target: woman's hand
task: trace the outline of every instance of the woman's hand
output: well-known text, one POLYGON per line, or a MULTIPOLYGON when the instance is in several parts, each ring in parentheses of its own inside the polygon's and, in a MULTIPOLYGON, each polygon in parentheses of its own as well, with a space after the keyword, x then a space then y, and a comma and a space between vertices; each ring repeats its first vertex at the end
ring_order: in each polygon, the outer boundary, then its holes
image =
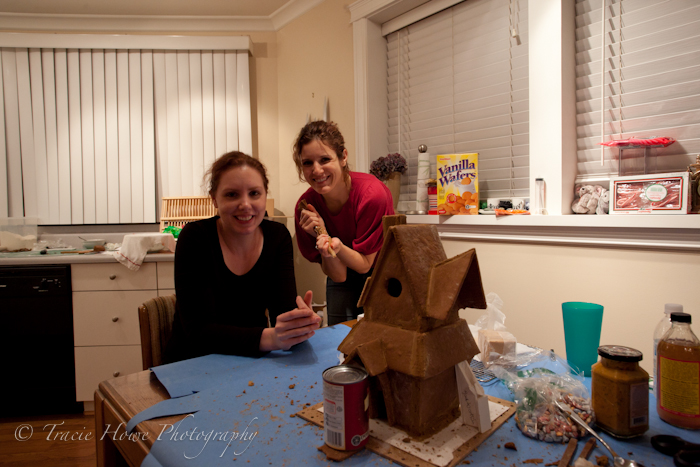
POLYGON ((329 258, 333 256, 330 251, 331 247, 336 254, 338 253, 343 245, 342 241, 336 237, 331 237, 326 234, 322 234, 317 237, 316 242, 316 248, 322 256, 322 257, 329 258))
POLYGON ((310 235, 315 237, 317 233, 315 229, 318 227, 325 231, 325 224, 323 219, 313 206, 307 203, 307 208, 301 210, 300 215, 299 223, 303 230, 310 235))
POLYGON ((276 320, 276 324, 274 328, 266 328, 263 332, 260 343, 260 350, 263 351, 280 350, 278 349, 287 350, 297 344, 307 340, 314 335, 314 331, 319 328, 321 319, 311 308, 313 294, 310 290, 306 292, 303 300, 299 295, 296 299, 297 308, 288 312, 279 315, 276 320))

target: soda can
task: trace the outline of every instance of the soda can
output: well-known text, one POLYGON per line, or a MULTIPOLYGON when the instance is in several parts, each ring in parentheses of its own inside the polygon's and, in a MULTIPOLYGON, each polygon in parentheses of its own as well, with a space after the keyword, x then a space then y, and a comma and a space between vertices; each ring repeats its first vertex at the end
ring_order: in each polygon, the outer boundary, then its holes
POLYGON ((369 397, 368 372, 363 368, 347 365, 339 365, 326 369, 323 373, 324 443, 336 450, 354 450, 362 448, 366 444, 369 434, 369 419, 368 415, 369 397))

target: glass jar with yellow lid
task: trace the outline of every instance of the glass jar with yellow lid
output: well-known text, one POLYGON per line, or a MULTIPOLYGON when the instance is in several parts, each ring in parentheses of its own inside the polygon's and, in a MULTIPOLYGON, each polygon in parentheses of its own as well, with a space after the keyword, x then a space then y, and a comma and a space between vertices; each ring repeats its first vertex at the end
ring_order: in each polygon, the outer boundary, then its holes
POLYGON ((607 345, 598 347, 598 354, 602 357, 600 361, 593 365, 591 372, 592 406, 597 418, 596 423, 600 428, 614 436, 621 438, 628 438, 641 435, 649 429, 648 409, 649 405, 649 374, 638 365, 643 357, 642 352, 632 348, 621 346, 607 345))

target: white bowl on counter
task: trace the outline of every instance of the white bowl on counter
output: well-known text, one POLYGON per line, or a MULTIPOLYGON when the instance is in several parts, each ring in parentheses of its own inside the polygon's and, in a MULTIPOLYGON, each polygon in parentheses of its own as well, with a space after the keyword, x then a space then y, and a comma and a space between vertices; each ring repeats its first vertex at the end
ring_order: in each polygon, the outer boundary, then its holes
POLYGON ((166 247, 161 243, 157 243, 151 247, 147 250, 147 253, 155 253, 160 252, 166 247))
POLYGON ((95 246, 103 246, 107 243, 105 239, 87 239, 83 241, 82 245, 84 250, 94 249, 95 246))

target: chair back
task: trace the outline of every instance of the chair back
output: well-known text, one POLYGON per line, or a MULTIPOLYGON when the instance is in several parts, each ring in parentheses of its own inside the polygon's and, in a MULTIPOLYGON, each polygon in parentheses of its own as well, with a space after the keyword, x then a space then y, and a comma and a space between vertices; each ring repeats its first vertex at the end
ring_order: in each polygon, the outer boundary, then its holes
POLYGON ((138 309, 141 340, 142 360, 143 369, 146 370, 152 367, 161 365, 163 362, 163 353, 172 333, 173 321, 176 305, 176 295, 169 295, 151 299, 143 303, 138 309))

